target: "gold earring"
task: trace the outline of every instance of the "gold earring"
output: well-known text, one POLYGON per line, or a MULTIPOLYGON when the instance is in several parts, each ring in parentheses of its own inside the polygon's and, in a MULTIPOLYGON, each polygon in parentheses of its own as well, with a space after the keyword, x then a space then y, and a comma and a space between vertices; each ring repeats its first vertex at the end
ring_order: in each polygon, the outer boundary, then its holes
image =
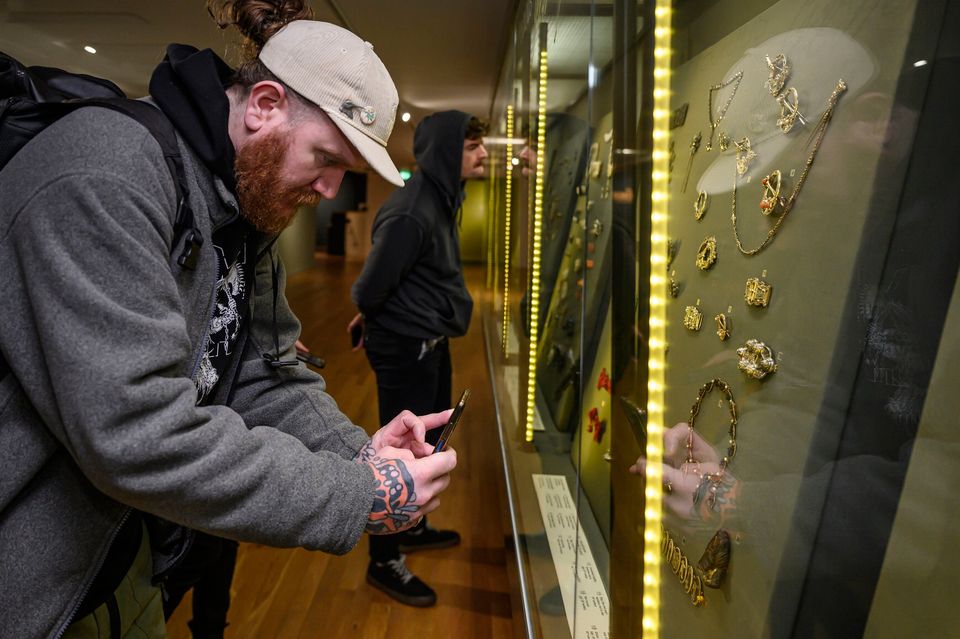
POLYGON ((695 220, 699 221, 704 217, 708 203, 709 197, 705 191, 698 191, 698 195, 694 205, 695 220))
POLYGON ((717 324, 717 328, 716 332, 721 341, 726 341, 730 336, 730 322, 724 313, 720 313, 714 317, 717 324))
POLYGON ((785 133, 789 133, 798 119, 803 124, 807 123, 799 111, 799 100, 797 90, 791 86, 786 92, 776 97, 777 101, 780 105, 780 116, 777 121, 777 126, 785 133))
POLYGON ((696 266, 701 270, 709 270, 715 263, 717 259, 717 242, 715 236, 711 236, 704 239, 699 248, 696 260, 696 266))
POLYGON ((779 195, 781 190, 782 176, 780 170, 776 170, 762 179, 761 183, 764 189, 764 192, 759 205, 761 212, 765 215, 771 215, 781 202, 779 195))

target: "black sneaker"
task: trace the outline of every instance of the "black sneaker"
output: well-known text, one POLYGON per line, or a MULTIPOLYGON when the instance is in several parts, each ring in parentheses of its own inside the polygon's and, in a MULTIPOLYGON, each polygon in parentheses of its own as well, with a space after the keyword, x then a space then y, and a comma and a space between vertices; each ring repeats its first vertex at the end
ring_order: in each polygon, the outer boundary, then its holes
POLYGON ((436 602, 436 594, 428 585, 414 575, 405 565, 405 556, 401 554, 399 558, 382 562, 371 561, 368 568, 366 579, 369 584, 381 590, 398 601, 411 606, 422 607, 433 606, 436 602))
POLYGON ((453 530, 438 530, 426 524, 415 529, 406 531, 399 534, 398 544, 400 552, 414 552, 420 550, 447 548, 458 545, 461 541, 459 533, 453 530))

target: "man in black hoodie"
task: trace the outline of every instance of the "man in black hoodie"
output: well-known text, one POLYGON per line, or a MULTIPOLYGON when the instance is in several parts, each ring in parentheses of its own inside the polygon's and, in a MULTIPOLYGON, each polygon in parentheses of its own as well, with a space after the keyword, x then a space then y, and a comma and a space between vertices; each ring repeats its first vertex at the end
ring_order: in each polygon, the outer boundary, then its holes
MULTIPOLYGON (((445 410, 451 403, 451 364, 448 339, 467 333, 473 304, 462 275, 458 231, 458 216, 464 197, 464 180, 483 176, 487 153, 482 141, 487 127, 474 116, 458 111, 445 111, 426 117, 416 129, 413 148, 419 169, 403 188, 394 192, 379 210, 372 228, 373 244, 362 273, 352 288, 353 299, 360 311, 348 328, 364 325, 363 346, 377 379, 380 417, 407 409, 419 414, 445 410)), ((458 532, 432 529, 424 519, 417 527, 399 535, 370 537, 370 561, 366 580, 401 602, 416 606, 431 606, 437 601, 435 591, 408 570, 401 552, 452 546, 461 541, 458 532)), ((433 444, 441 432, 434 430, 426 438, 433 444)))

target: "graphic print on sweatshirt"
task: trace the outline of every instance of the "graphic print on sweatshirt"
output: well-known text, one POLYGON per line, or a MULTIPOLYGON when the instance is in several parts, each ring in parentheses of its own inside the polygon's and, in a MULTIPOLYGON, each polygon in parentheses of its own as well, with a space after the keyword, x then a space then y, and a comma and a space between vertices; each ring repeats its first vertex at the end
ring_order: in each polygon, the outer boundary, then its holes
POLYGON ((222 246, 214 245, 218 260, 218 267, 220 275, 217 285, 215 306, 209 327, 209 333, 206 351, 203 356, 196 379, 198 405, 202 404, 209 397, 225 370, 239 335, 247 304, 248 288, 245 271, 247 256, 246 242, 241 242, 239 250, 231 251, 235 256, 231 264, 222 246))

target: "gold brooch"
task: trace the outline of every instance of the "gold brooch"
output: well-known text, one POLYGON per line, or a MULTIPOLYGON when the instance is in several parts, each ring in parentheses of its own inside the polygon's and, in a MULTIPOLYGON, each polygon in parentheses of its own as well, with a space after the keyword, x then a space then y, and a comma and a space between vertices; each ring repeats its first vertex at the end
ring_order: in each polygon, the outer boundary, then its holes
POLYGON ((695 220, 699 221, 704 217, 709 200, 708 194, 704 191, 698 191, 698 195, 694 205, 695 220))
POLYGON ((726 530, 720 529, 709 542, 697 565, 697 574, 701 577, 703 585, 713 588, 720 588, 728 570, 730 557, 731 543, 729 534, 726 530))
POLYGON ((700 330, 702 323, 702 314, 697 306, 686 306, 684 314, 683 324, 685 328, 693 332, 696 332, 700 330))
POLYGON ((771 60, 769 56, 764 56, 769 70, 769 77, 765 84, 767 88, 772 96, 778 96, 785 83, 790 70, 790 67, 786 59, 785 55, 781 53, 771 60))
POLYGON ((717 325, 716 332, 721 341, 726 341, 730 336, 730 322, 724 313, 720 313, 714 317, 717 325))
POLYGON ((759 206, 764 215, 769 215, 773 213, 778 205, 781 203, 779 195, 781 190, 782 176, 780 170, 776 170, 761 180, 764 191, 759 206))
POLYGON ((717 242, 715 236, 711 236, 704 239, 698 250, 696 261, 696 266, 701 270, 709 270, 715 263, 717 259, 717 242))
POLYGON ((781 95, 777 96, 777 101, 780 105, 780 116, 777 121, 777 126, 785 133, 789 133, 792 129, 798 119, 804 125, 805 121, 799 110, 799 101, 797 89, 791 87, 781 95))
POLYGON ((738 368, 748 376, 759 380, 763 379, 768 375, 774 373, 778 370, 778 366, 773 357, 771 349, 759 340, 752 339, 747 341, 745 345, 737 349, 739 359, 738 368))
POLYGON ((765 308, 768 306, 772 292, 772 286, 766 282, 758 278, 749 278, 746 282, 744 298, 748 305, 758 307, 765 308))

